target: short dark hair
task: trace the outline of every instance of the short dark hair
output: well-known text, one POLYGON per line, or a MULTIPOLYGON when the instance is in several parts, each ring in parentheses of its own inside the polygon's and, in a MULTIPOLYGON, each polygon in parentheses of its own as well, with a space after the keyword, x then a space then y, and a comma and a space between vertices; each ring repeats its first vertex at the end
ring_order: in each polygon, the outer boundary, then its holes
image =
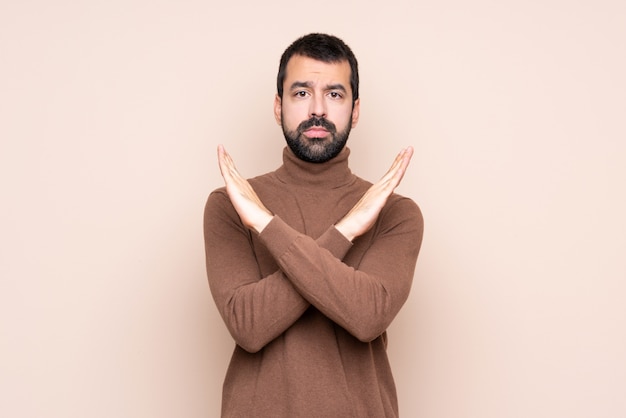
POLYGON ((359 95, 358 89, 359 85, 358 62, 350 47, 337 37, 330 35, 317 33, 313 33, 301 37, 292 43, 284 52, 281 57, 277 79, 277 88, 278 94, 282 99, 283 91, 283 86, 286 75, 286 71, 287 65, 292 56, 297 55, 303 56, 327 63, 338 63, 344 61, 348 62, 351 70, 350 83, 353 103, 358 99, 359 95))

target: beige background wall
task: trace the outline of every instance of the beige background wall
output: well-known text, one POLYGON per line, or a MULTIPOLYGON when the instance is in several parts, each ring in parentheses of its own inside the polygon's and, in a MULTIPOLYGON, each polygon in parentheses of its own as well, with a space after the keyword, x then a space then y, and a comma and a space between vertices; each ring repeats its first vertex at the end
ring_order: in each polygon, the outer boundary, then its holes
POLYGON ((275 75, 281 51, 298 36, 311 31, 327 31, 344 38, 360 58, 362 83, 362 117, 351 139, 353 171, 376 181, 400 148, 411 143, 418 151, 399 192, 414 198, 423 209, 427 227, 411 297, 390 330, 390 351, 404 417, 449 418, 617 418, 626 416, 626 205, 625 190, 626 170, 626 5, 621 1, 429 1, 341 2, 326 0, 310 3, 285 1, 247 2, 136 0, 86 1, 0 0, 0 416, 9 418, 218 417, 221 383, 233 345, 213 305, 205 279, 201 219, 206 194, 221 183, 215 157, 216 144, 225 143, 245 175, 252 176, 277 167, 284 140, 271 115, 275 75))

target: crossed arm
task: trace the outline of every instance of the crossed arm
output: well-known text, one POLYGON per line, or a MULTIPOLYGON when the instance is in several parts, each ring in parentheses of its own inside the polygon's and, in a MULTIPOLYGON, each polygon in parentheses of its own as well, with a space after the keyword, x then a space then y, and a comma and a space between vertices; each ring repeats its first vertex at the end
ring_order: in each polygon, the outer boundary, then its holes
MULTIPOLYGON (((372 186, 343 219, 334 226, 350 241, 368 231, 377 219, 388 198, 400 183, 413 154, 413 147, 407 147, 398 154, 389 170, 379 181, 372 186)), ((271 220, 273 216, 260 200, 250 185, 240 174, 236 168, 232 159, 223 146, 218 145, 218 160, 221 173, 224 179, 227 191, 231 201, 245 226, 260 233, 271 220)))
POLYGON ((383 234, 366 252, 357 270, 342 262, 351 245, 352 240, 368 231, 376 221, 388 198, 400 182, 412 155, 412 149, 403 150, 382 179, 371 187, 345 217, 316 240, 298 233, 268 211, 247 181, 240 176, 227 152, 220 146, 218 150, 220 169, 225 181, 227 195, 212 196, 212 212, 205 217, 205 222, 210 222, 211 234, 216 235, 206 242, 214 247, 207 250, 207 263, 212 291, 227 326, 238 344, 248 351, 257 351, 292 325, 311 304, 335 322, 362 341, 374 339, 384 331, 404 302, 409 289, 421 237, 421 215, 413 202, 407 199, 394 201, 395 212, 406 218, 393 220, 409 226, 383 234), (256 256, 246 227, 256 231, 278 265, 278 270, 263 278, 256 261, 256 256), (237 260, 237 265, 220 271, 222 255, 224 259, 237 260), (228 234, 229 239, 219 239, 219 233, 228 234), (389 252, 390 247, 397 249, 389 252))

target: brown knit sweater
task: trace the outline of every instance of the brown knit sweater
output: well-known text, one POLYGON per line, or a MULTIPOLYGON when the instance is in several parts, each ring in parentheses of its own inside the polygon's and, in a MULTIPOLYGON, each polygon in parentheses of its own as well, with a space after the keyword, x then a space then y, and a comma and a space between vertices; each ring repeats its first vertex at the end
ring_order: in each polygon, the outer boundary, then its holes
POLYGON ((423 233, 423 220, 420 210, 413 201, 395 194, 391 196, 372 229, 351 243, 333 227, 354 205, 372 184, 352 174, 348 166, 348 148, 330 162, 319 164, 303 162, 285 147, 282 166, 275 171, 249 180, 265 206, 275 215, 260 235, 243 226, 224 189, 218 189, 209 196, 205 209, 204 226, 207 270, 210 287, 217 307, 236 344, 223 386, 222 417, 266 417, 271 418, 320 417, 398 417, 398 408, 395 387, 386 352, 387 337, 385 331, 408 297, 423 233))

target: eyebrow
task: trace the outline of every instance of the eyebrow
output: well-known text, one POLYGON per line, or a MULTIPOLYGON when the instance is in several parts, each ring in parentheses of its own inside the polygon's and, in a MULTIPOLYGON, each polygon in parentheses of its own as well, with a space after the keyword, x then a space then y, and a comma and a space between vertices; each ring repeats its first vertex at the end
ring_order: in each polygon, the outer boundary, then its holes
MULTIPOLYGON (((293 90, 299 88, 310 88, 314 85, 312 83, 307 81, 307 82, 296 81, 290 85, 290 90, 293 90)), ((335 84, 330 84, 325 87, 325 90, 339 90, 345 93, 347 90, 344 86, 343 84, 337 83, 335 84)))

